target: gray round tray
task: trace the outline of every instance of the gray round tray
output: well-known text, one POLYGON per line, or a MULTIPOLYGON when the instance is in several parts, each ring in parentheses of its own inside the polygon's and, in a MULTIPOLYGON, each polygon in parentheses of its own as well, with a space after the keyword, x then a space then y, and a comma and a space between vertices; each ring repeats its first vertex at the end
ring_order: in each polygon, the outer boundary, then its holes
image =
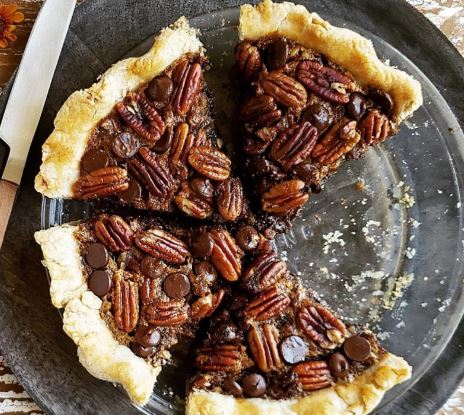
MULTIPOLYGON (((41 197, 33 191, 33 178, 40 162, 40 146, 51 130, 54 115, 68 95, 75 90, 90 85, 99 73, 126 54, 145 48, 152 35, 181 15, 190 17, 238 5, 237 1, 175 2, 151 2, 140 0, 92 0, 77 8, 32 148, 0 259, 1 284, 0 289, 0 349, 26 389, 47 412, 59 414, 80 413, 123 414, 136 413, 140 410, 131 405, 125 395, 108 384, 94 379, 78 364, 73 343, 62 333, 60 317, 49 303, 48 285, 40 264, 40 251, 32 241, 31 234, 40 227, 41 197)), ((400 51, 417 66, 438 89, 459 120, 464 120, 464 109, 459 95, 463 85, 463 61, 455 49, 433 25, 403 1, 327 1, 302 2, 311 9, 336 22, 346 22, 376 36, 400 51)), ((435 364, 412 386, 377 412, 383 414, 399 413, 432 414, 452 392, 464 373, 464 365, 459 356, 460 334, 464 328, 459 327, 453 338, 435 364)), ((61 220, 61 207, 41 212, 47 215, 59 213, 60 217, 47 217, 46 223, 55 223, 61 220)), ((455 252, 443 252, 443 258, 454 264, 455 252)), ((450 326, 455 325, 463 307, 455 309, 450 326)), ((452 327, 443 333, 442 346, 452 333, 452 327)), ((407 350, 407 338, 396 341, 407 350)), ((193 20, 199 24, 206 24, 208 17, 193 20)), ((457 286, 455 295, 460 295, 462 286, 457 286)), ((389 343, 395 345, 395 338, 390 338, 389 343)), ((442 347, 436 347, 437 356, 442 347)), ((79 205, 72 205, 77 212, 79 205)), ((210 18, 218 19, 217 13, 210 18)))

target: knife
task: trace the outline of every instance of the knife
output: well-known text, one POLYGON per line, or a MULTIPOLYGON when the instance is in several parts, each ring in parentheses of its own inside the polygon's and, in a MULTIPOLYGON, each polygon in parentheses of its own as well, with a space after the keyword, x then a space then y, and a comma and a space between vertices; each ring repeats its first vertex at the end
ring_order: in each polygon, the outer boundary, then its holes
POLYGON ((1 246, 10 214, 13 206, 17 188, 20 183, 29 149, 37 127, 70 23, 75 6, 77 0, 46 0, 37 17, 29 38, 10 93, 0 126, 0 175, 2 179, 0 183, 0 246, 1 246))

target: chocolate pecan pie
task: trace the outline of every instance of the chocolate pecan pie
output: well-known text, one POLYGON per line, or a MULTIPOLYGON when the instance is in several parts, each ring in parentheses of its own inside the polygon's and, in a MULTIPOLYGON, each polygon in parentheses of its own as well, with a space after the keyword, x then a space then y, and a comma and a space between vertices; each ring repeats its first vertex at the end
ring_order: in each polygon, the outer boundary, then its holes
POLYGON ((298 211, 345 159, 355 159, 396 133, 400 123, 422 103, 420 85, 408 75, 381 62, 368 40, 349 30, 334 27, 302 6, 265 0, 257 6, 242 5, 240 19, 240 43, 235 47, 236 67, 243 101, 237 111, 241 127, 241 153, 234 164, 222 148, 213 120, 212 99, 202 75, 208 64, 201 44, 184 17, 160 33, 150 51, 142 57, 126 59, 114 65, 89 89, 72 94, 55 119, 55 129, 43 147, 43 161, 35 188, 46 196, 102 201, 103 212, 94 218, 37 232, 34 237, 41 246, 51 280, 50 289, 53 305, 64 310, 64 330, 78 346, 79 360, 95 377, 121 384, 135 403, 146 404, 162 366, 172 359, 178 345, 191 352, 182 356, 196 372, 188 381, 187 413, 210 415, 281 413, 315 415, 368 414, 380 401, 386 391, 410 377, 411 369, 405 360, 386 351, 366 326, 350 324, 319 299, 316 293, 303 287, 300 278, 291 275, 272 242, 276 231, 284 231, 298 211), (121 216, 124 204, 140 210, 131 212, 121 216), (182 219, 180 213, 200 221, 182 219))
POLYGON ((179 211, 195 219, 218 218, 227 221, 235 221, 245 216, 247 205, 240 180, 231 174, 231 160, 218 146, 218 137, 212 118, 212 101, 203 79, 203 70, 208 64, 194 30, 188 27, 185 19, 180 19, 176 24, 161 33, 150 51, 142 57, 127 59, 116 64, 102 76, 100 81, 87 90, 74 93, 65 103, 55 121, 55 129, 43 147, 43 162, 36 180, 36 189, 48 197, 61 197, 88 200, 112 198, 112 202, 152 211, 168 212, 179 211))
POLYGON ((312 192, 319 192, 326 179, 336 171, 343 160, 361 158, 369 146, 377 145, 395 135, 402 120, 413 112, 422 102, 420 85, 408 75, 379 61, 370 42, 356 33, 331 26, 317 15, 291 3, 277 4, 264 2, 257 7, 242 6, 240 28, 241 42, 235 47, 235 61, 242 92, 242 104, 237 114, 242 127, 242 150, 246 154, 245 169, 250 196, 254 199, 254 211, 261 210, 272 222, 279 218, 282 223, 293 217, 308 200, 312 192))

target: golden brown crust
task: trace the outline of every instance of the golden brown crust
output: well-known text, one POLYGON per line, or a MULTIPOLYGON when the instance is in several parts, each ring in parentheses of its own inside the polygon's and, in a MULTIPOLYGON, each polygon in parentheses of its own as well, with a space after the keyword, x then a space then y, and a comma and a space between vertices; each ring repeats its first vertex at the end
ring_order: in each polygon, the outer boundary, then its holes
POLYGON ((151 395, 156 378, 161 368, 152 366, 143 359, 135 355, 129 348, 118 343, 107 325, 100 315, 101 300, 88 290, 77 238, 79 227, 71 225, 63 225, 34 233, 35 239, 40 244, 44 257, 43 263, 48 269, 51 281, 50 290, 53 305, 58 308, 65 307, 63 318, 63 329, 72 339, 78 347, 79 360, 88 371, 97 378, 121 384, 135 403, 142 405, 146 403, 151 395))
POLYGON ((302 415, 364 415, 370 413, 378 404, 386 392, 394 386, 410 378, 411 374, 411 368, 404 359, 387 352, 380 361, 355 378, 352 382, 338 382, 335 386, 314 392, 303 398, 288 400, 274 400, 258 398, 248 399, 238 399, 231 396, 213 392, 194 390, 188 398, 186 414, 191 415, 302 415))
POLYGON ((80 167, 80 161, 84 153, 92 130, 98 123, 102 119, 110 113, 116 103, 124 97, 128 92, 144 84, 160 73, 175 61, 187 53, 194 53, 202 51, 202 46, 197 37, 197 32, 189 26, 186 18, 182 17, 176 23, 160 32, 149 52, 139 58, 129 58, 116 63, 101 76, 98 82, 87 89, 74 92, 66 101, 56 116, 54 124, 55 128, 44 144, 42 150, 42 163, 40 171, 35 180, 35 189, 49 198, 69 198, 73 196, 72 188, 79 176, 80 167))
POLYGON ((270 0, 265 0, 256 6, 248 5, 241 6, 239 31, 241 39, 255 40, 270 35, 277 34, 293 40, 324 55, 337 64, 351 72, 359 84, 366 87, 377 87, 389 93, 393 98, 395 104, 393 117, 395 122, 399 122, 411 115, 422 103, 422 95, 420 83, 404 72, 394 68, 380 61, 370 40, 350 30, 333 26, 315 13, 310 13, 303 5, 296 5, 290 2, 274 3, 270 0))
POLYGON ((75 236, 79 226, 68 225, 64 225, 36 232, 34 235, 35 240, 41 247, 44 258, 42 263, 48 270, 50 278, 50 290, 51 300, 54 306, 58 308, 64 307, 71 299, 79 297, 87 288, 86 279, 79 250, 79 244, 75 236))
POLYGON ((65 308, 63 318, 63 329, 78 347, 78 354, 80 362, 92 375, 100 379, 121 384, 127 392, 132 401, 140 405, 144 405, 148 402, 161 367, 153 367, 143 359, 137 356, 126 346, 119 344, 100 315, 101 300, 89 291, 85 291, 81 297, 70 301, 65 308))

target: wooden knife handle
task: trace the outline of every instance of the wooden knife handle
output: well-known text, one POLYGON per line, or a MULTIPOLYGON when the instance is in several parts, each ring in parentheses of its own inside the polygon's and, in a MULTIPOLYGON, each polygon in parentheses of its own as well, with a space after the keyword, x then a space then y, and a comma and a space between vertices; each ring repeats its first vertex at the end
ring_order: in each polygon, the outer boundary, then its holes
POLYGON ((2 245, 6 229, 12 209, 15 199, 16 193, 18 186, 11 182, 4 180, 0 180, 0 247, 2 245))

